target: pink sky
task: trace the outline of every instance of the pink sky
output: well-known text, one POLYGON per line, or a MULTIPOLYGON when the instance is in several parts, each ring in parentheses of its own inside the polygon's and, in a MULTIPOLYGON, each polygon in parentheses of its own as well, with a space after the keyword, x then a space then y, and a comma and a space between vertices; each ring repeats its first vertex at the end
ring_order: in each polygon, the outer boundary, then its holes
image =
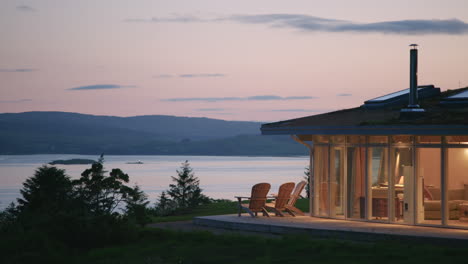
POLYGON ((420 44, 419 84, 433 84, 445 90, 468 85, 468 2, 463 0, 435 1, 424 0, 406 1, 336 1, 224 1, 218 0, 204 1, 50 0, 2 0, 0 4, 0 33, 2 37, 0 48, 0 112, 49 111, 62 111, 101 115, 133 116, 138 115, 169 115, 207 117, 230 120, 275 121, 357 106, 365 100, 408 87, 409 65, 409 43, 420 44))

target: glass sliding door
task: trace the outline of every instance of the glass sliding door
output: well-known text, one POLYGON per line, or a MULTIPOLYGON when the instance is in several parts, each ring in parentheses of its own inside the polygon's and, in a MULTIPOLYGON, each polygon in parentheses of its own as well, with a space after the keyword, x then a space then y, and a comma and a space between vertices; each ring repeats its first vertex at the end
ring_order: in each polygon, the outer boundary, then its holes
POLYGON ((332 150, 330 160, 331 160, 330 183, 330 217, 337 218, 344 218, 344 190, 344 153, 345 147, 333 147, 332 150))
POLYGON ((370 147, 368 150, 368 170, 370 190, 368 200, 369 198, 369 209, 370 213, 369 218, 375 220, 379 220, 388 221, 388 151, 388 147, 370 147))
POLYGON ((399 148, 392 148, 392 164, 391 169, 392 171, 390 184, 393 184, 393 191, 390 197, 391 200, 389 204, 389 215, 391 219, 396 222, 402 222, 410 224, 414 224, 414 214, 415 210, 414 195, 414 179, 413 152, 413 148, 409 147, 403 147, 399 148))
MULTIPOLYGON (((446 174, 447 180, 446 193, 447 201, 445 213, 446 213, 447 224, 453 226, 468 227, 468 146, 464 148, 447 148, 446 167, 446 174)), ((468 137, 463 139, 464 143, 468 143, 468 137)))
POLYGON ((329 147, 316 145, 314 148, 314 195, 315 193, 314 202, 314 215, 319 216, 329 216, 329 158, 329 147))
POLYGON ((365 170, 365 147, 348 147, 347 150, 346 176, 347 188, 347 218, 361 219, 365 219, 365 214, 366 210, 365 208, 366 200, 365 196, 366 191, 365 170))
POLYGON ((417 184, 416 199, 417 207, 416 211, 417 217, 417 223, 437 225, 441 225, 442 208, 441 203, 441 148, 417 148, 416 154, 417 158, 417 184))

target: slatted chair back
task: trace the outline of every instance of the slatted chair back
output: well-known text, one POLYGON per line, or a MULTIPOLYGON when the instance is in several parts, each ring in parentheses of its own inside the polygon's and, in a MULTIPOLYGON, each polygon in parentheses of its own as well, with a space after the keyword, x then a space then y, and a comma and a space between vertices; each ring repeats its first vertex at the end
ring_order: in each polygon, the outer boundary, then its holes
POLYGON ((287 204, 290 206, 294 206, 302 191, 307 183, 306 181, 300 181, 296 186, 287 204))
POLYGON ((272 186, 268 183, 257 183, 259 184, 255 184, 252 188, 251 196, 249 204, 249 209, 253 212, 261 212, 265 205, 266 201, 266 197, 271 187, 272 186))
POLYGON ((278 194, 275 200, 275 208, 278 209, 284 209, 286 204, 290 198, 295 185, 293 182, 289 182, 281 185, 279 189, 278 194))

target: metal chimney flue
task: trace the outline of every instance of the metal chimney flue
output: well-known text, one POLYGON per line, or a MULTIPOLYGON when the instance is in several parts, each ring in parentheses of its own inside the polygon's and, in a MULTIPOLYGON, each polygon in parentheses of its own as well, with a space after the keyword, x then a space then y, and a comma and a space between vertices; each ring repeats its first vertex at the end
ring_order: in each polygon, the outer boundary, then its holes
POLYGON ((400 119, 410 119, 419 118, 424 116, 425 110, 419 106, 418 101, 418 80, 417 76, 418 64, 418 55, 417 44, 411 44, 410 55, 410 82, 409 103, 407 107, 400 110, 400 119))
POLYGON ((417 44, 412 44, 409 46, 413 48, 410 49, 410 84, 409 103, 408 108, 419 108, 418 101, 418 90, 417 92, 418 84, 417 72, 418 68, 418 55, 417 44))

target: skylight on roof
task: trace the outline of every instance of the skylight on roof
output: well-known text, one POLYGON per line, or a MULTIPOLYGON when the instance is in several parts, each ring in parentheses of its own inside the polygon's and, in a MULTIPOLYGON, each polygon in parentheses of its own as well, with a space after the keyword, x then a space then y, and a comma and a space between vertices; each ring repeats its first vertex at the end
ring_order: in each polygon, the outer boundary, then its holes
POLYGON ((451 96, 447 97, 447 99, 468 99, 468 90, 466 90, 464 91, 459 93, 451 96))
MULTIPOLYGON (((364 102, 363 107, 369 109, 374 109, 383 107, 396 106, 400 106, 407 105, 409 101, 409 97, 410 89, 405 89, 399 91, 378 97, 364 102)), ((418 87, 417 91, 419 100, 436 96, 440 94, 440 88, 436 88, 432 85, 423 85, 418 87)))
MULTIPOLYGON (((389 94, 379 97, 369 100, 366 102, 373 103, 371 102, 376 102, 388 100, 396 97, 404 95, 409 94, 410 90, 409 88, 404 90, 403 90, 389 94)), ((423 88, 418 88, 418 91, 422 89, 423 88)))
POLYGON ((387 100, 392 98, 406 94, 408 94, 410 89, 407 89, 403 90, 389 94, 379 97, 366 101, 368 102, 374 102, 387 100))

